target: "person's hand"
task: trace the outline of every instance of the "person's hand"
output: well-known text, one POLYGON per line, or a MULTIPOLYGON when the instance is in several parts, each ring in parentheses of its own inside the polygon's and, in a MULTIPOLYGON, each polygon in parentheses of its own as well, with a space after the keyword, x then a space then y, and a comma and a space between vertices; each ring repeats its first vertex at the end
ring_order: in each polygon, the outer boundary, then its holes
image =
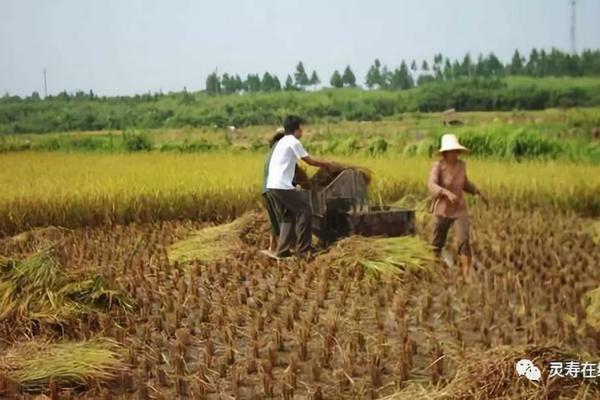
POLYGON ((444 193, 444 194, 452 204, 454 204, 458 202, 459 198, 452 192, 448 190, 447 189, 444 193))
POLYGON ((330 172, 335 171, 337 167, 335 163, 329 162, 325 162, 323 166, 326 170, 330 172))
POLYGON ((478 191, 477 195, 478 195, 486 206, 487 207, 489 207, 489 202, 487 198, 483 195, 484 194, 478 191))

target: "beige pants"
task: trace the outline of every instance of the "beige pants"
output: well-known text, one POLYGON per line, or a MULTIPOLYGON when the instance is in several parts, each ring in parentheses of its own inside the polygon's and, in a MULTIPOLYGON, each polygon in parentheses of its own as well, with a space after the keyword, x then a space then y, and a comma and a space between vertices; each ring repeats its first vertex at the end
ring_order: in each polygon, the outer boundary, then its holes
POLYGON ((438 256, 440 255, 442 250, 446 243, 448 232, 453 223, 455 226, 455 231, 458 247, 458 252, 460 255, 471 256, 471 249, 469 239, 469 230, 470 224, 468 216, 461 217, 457 219, 447 218, 436 216, 434 216, 433 223, 433 238, 432 242, 435 251, 438 256))

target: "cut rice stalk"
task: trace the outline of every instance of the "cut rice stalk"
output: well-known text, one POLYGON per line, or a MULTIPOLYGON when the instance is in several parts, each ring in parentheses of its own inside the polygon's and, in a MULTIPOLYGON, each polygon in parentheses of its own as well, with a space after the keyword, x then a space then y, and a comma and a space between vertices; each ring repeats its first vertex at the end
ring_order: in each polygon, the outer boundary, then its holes
POLYGON ((225 259, 233 251, 240 248, 242 244, 241 236, 244 232, 252 223, 256 217, 255 213, 247 213, 229 223, 205 228, 198 230, 189 237, 172 245, 169 249, 168 254, 169 260, 184 263, 195 261, 209 263, 225 259))
POLYGON ((67 274, 62 262, 62 256, 56 248, 51 246, 40 251, 21 261, 3 261, 0 270, 0 320, 11 318, 16 319, 42 320, 59 323, 84 313, 96 310, 107 310, 114 304, 127 311, 133 308, 122 292, 107 289, 104 280, 100 276, 81 282, 73 282, 73 278, 67 274))
POLYGON ((115 378, 119 372, 127 368, 122 347, 114 341, 100 338, 88 341, 53 344, 35 341, 18 344, 7 352, 0 360, 0 372, 19 385, 20 390, 27 392, 37 392, 45 390, 52 380, 62 388, 74 388, 87 386, 92 382, 106 382, 115 378))
POLYGON ((371 183, 373 174, 372 171, 362 167, 352 166, 340 164, 336 164, 333 169, 329 170, 322 168, 317 171, 314 175, 309 178, 305 186, 306 188, 315 189, 322 189, 331 183, 342 171, 350 169, 357 171, 363 178, 367 186, 371 183))
POLYGON ((322 262, 328 262, 335 266, 361 265, 371 272, 386 275, 395 275, 407 272, 412 273, 422 272, 433 273, 435 258, 431 246, 418 237, 405 236, 386 238, 373 238, 354 236, 340 241, 326 253, 319 257, 322 262))
MULTIPOLYGON (((554 377, 550 379, 546 378, 549 374, 548 368, 550 361, 563 360, 581 360, 592 359, 590 354, 580 353, 570 349, 551 345, 547 346, 500 346, 487 351, 471 351, 462 359, 454 376, 446 386, 440 387, 425 386, 418 384, 410 385, 386 399, 461 399, 479 398, 492 399, 539 398, 540 392, 540 386, 533 383, 525 382, 515 371, 515 364, 522 358, 530 359, 542 372, 542 384, 548 392, 560 393, 562 398, 575 398, 575 394, 583 387, 589 384, 583 379, 574 379, 567 377, 554 377)), ((600 385, 592 381, 587 388, 593 398, 597 398, 600 393, 600 385)))

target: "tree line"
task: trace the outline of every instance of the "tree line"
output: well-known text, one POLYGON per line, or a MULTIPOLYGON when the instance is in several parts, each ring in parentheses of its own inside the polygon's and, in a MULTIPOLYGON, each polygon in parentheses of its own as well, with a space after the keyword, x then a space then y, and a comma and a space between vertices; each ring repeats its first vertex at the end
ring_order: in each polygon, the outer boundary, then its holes
MULTIPOLYGON (((390 69, 377 58, 370 67, 364 79, 365 86, 370 89, 404 90, 434 81, 444 81, 465 78, 489 78, 515 75, 539 77, 552 76, 593 76, 600 75, 600 50, 587 50, 579 54, 573 54, 561 51, 555 48, 550 51, 534 48, 526 58, 516 49, 509 63, 503 63, 494 53, 480 55, 474 60, 469 53, 461 59, 452 60, 438 52, 431 61, 424 60, 419 63, 415 60, 411 62, 403 60, 398 67, 390 69)), ((220 74, 213 72, 207 77, 205 89, 208 94, 251 92, 295 91, 311 89, 322 83, 316 71, 308 74, 303 63, 299 61, 293 74, 288 74, 282 85, 277 75, 266 72, 261 76, 257 74, 248 74, 244 80, 238 74, 220 74)), ((348 64, 342 72, 335 70, 329 80, 329 85, 334 88, 351 87, 358 87, 356 76, 348 64)))
MULTIPOLYGON (((468 78, 477 79, 500 78, 508 76, 520 76, 543 77, 550 76, 563 77, 600 76, 600 50, 586 50, 579 54, 573 54, 554 49, 550 51, 538 50, 534 48, 526 58, 516 49, 509 63, 504 63, 492 53, 486 56, 480 55, 474 60, 469 53, 461 59, 451 60, 440 53, 435 55, 431 61, 425 60, 420 62, 403 60, 397 68, 389 68, 378 59, 374 60, 364 79, 364 87, 369 89, 404 90, 434 82, 446 82, 468 78)), ((316 90, 323 82, 315 70, 309 74, 303 63, 299 62, 296 66, 295 72, 287 75, 282 83, 277 75, 267 72, 263 74, 248 74, 244 79, 238 74, 225 73, 221 75, 215 72, 207 75, 204 92, 210 95, 242 93, 316 90)), ((328 81, 330 88, 361 87, 351 67, 347 65, 343 70, 335 70, 328 81)), ((60 101, 102 99, 91 90, 87 92, 81 90, 74 93, 62 92, 56 95, 50 95, 45 100, 56 100, 60 101)), ((155 101, 164 95, 162 91, 155 93, 110 97, 111 101, 123 101, 130 98, 145 101, 155 101)), ((43 99, 37 91, 30 96, 23 97, 6 94, 0 98, 0 102, 23 101, 37 102, 43 99)), ((193 102, 193 94, 184 89, 181 94, 184 102, 193 102)))
POLYGON ((116 97, 101 97, 82 92, 75 96, 61 95, 43 100, 36 100, 7 97, 0 98, 0 141, 3 134, 54 132, 169 128, 225 127, 231 125, 238 127, 254 125, 277 125, 289 113, 304 115, 310 122, 319 121, 334 123, 342 120, 355 121, 375 121, 383 119, 402 119, 405 113, 441 111, 452 107, 460 111, 480 111, 541 110, 553 107, 587 107, 600 105, 600 78, 590 79, 591 84, 572 78, 564 82, 546 78, 528 78, 509 80, 497 78, 486 79, 475 77, 445 81, 434 81, 410 90, 363 90, 359 88, 265 93, 256 93, 251 96, 215 96, 200 92, 186 92, 116 97))

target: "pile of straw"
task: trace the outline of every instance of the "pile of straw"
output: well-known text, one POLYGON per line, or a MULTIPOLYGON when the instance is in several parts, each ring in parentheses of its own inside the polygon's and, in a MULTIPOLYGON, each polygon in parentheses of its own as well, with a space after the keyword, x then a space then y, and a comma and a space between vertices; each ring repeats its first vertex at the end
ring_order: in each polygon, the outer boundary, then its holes
POLYGON ((251 212, 243 215, 230 223, 203 228, 195 232, 187 238, 173 244, 168 250, 168 257, 171 262, 188 263, 194 261, 202 263, 211 263, 225 260, 229 256, 233 254, 240 249, 244 242, 254 240, 247 237, 253 233, 258 221, 264 222, 264 216, 258 217, 258 213, 251 212))
POLYGON ((128 309, 133 308, 121 292, 108 289, 106 284, 100 276, 80 282, 74 280, 64 269, 63 257, 57 247, 53 246, 41 250, 21 261, 6 259, 0 260, 0 320, 8 319, 19 320, 34 320, 60 323, 84 313, 100 310, 106 310, 115 305, 128 309))
POLYGON ((319 261, 340 267, 361 265, 369 272, 386 275, 398 275, 406 272, 413 273, 423 272, 428 273, 434 273, 435 258, 431 246, 418 237, 405 236, 386 238, 372 238, 357 236, 351 236, 340 241, 330 248, 328 252, 318 257, 319 261))
POLYGON ((530 398, 574 398, 579 393, 585 392, 595 399, 600 393, 600 385, 594 380, 555 377, 548 379, 550 361, 594 361, 593 357, 588 354, 578 354, 574 351, 566 350, 556 346, 502 346, 486 351, 475 351, 468 353, 464 359, 456 360, 457 366, 456 374, 445 387, 435 387, 412 384, 389 398, 398 399, 503 399, 530 398), (524 358, 530 359, 542 372, 542 379, 540 383, 530 382, 524 377, 519 377, 515 369, 516 362, 524 358))
POLYGON ((96 383, 110 381, 117 377, 127 366, 124 360, 122 347, 116 343, 107 339, 96 339, 90 341, 53 344, 37 341, 26 342, 17 344, 2 356, 0 358, 0 375, 4 376, 17 385, 20 391, 29 392, 38 392, 46 390, 52 380, 60 389, 86 387, 96 383))
POLYGON ((321 168, 312 176, 308 180, 303 187, 310 189, 316 190, 324 188, 328 185, 342 172, 349 169, 355 170, 361 174, 364 179, 366 184, 369 185, 372 180, 372 172, 366 168, 337 164, 332 170, 328 170, 321 168))

